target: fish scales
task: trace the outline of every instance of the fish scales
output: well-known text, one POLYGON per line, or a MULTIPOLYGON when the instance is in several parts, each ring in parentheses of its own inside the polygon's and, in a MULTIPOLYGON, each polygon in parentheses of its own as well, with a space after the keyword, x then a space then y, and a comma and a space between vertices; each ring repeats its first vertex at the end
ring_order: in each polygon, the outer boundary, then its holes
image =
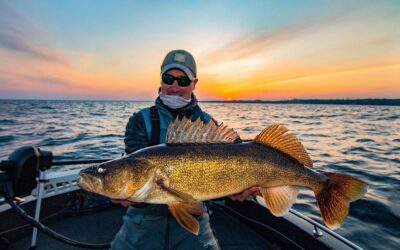
MULTIPOLYGON (((138 152, 137 157, 142 157, 147 159, 165 173, 170 187, 185 193, 192 195, 195 199, 204 200, 218 198, 239 192, 252 186, 306 185, 306 186, 317 185, 321 182, 315 182, 315 176, 324 181, 323 176, 309 171, 291 158, 272 148, 264 147, 252 142, 246 143, 191 145, 167 146, 163 145, 155 147, 142 153, 138 152), (281 183, 283 179, 286 183, 281 183)), ((152 196, 147 202, 160 202, 159 197, 152 196)))

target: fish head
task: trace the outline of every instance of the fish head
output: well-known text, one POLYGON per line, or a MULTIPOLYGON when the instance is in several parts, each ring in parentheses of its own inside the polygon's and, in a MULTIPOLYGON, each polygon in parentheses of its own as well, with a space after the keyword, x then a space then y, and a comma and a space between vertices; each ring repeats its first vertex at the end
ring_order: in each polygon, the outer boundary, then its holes
POLYGON ((80 171, 79 175, 78 184, 81 188, 87 191, 97 193, 115 199, 126 199, 130 197, 146 183, 150 178, 152 166, 149 161, 141 158, 137 158, 130 156, 95 165, 80 171))

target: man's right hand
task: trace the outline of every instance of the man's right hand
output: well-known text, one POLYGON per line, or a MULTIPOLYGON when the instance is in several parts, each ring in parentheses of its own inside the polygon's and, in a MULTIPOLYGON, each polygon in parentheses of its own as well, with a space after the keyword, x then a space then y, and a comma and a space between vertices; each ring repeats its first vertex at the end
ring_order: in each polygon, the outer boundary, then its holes
POLYGON ((119 204, 125 207, 133 206, 136 207, 144 207, 148 204, 141 202, 135 202, 124 199, 111 199, 111 202, 117 204, 119 204))
POLYGON ((253 199, 256 195, 261 195, 259 188, 260 187, 254 186, 253 186, 239 193, 229 196, 233 201, 241 201, 241 202, 245 200, 249 200, 253 199))

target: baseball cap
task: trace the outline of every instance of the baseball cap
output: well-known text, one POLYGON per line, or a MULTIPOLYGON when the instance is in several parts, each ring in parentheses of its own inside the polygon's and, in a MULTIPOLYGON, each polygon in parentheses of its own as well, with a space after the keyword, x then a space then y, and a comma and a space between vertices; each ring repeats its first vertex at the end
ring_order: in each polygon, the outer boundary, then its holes
POLYGON ((184 50, 173 50, 168 53, 165 58, 161 66, 161 75, 168 71, 168 70, 176 68, 181 70, 188 76, 190 80, 193 80, 196 76, 196 64, 194 59, 192 55, 188 52, 184 50))

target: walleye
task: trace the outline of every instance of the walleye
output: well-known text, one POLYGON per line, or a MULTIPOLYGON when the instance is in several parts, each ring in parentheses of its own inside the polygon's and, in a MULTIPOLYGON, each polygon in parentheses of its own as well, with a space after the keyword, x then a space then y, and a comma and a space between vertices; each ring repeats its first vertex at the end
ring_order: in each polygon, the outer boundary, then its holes
POLYGON ((284 127, 276 124, 267 127, 251 142, 236 142, 239 137, 237 133, 222 124, 218 126, 213 121, 205 124, 199 119, 194 122, 184 117, 181 121, 178 117, 168 128, 165 144, 144 148, 119 159, 113 160, 82 170, 78 182, 83 189, 113 198, 157 204, 167 204, 171 212, 183 228, 195 234, 199 232, 199 224, 196 217, 203 213, 201 202, 234 194, 254 186, 258 186, 270 212, 276 216, 284 215, 296 200, 299 186, 311 188, 314 192, 325 224, 331 228, 336 228, 343 222, 348 213, 349 203, 366 194, 367 183, 348 175, 337 173, 319 173, 311 169, 313 163, 299 140, 284 127))

